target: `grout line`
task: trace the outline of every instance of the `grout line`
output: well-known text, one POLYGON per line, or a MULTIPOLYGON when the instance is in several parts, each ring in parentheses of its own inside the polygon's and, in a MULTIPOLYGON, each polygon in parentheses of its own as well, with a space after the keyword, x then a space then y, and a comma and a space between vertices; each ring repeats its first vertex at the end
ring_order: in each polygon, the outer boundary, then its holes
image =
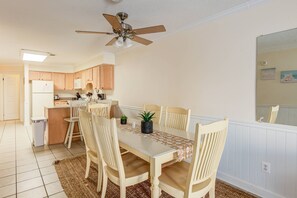
MULTIPOLYGON (((35 152, 33 148, 33 145, 31 145, 31 148, 34 155, 35 159, 38 169, 40 176, 43 184, 44 190, 45 188, 46 196, 44 197, 49 197, 45 184, 41 171, 39 165, 35 152)), ((31 143, 31 141, 30 136, 28 130, 28 129, 26 126, 25 128, 27 135, 28 138, 31 143)))
POLYGON ((17 142, 16 131, 16 121, 14 124, 15 129, 14 132, 15 138, 14 136, 15 142, 15 188, 16 188, 15 192, 16 198, 17 198, 18 194, 17 196, 17 189, 18 191, 17 186, 17 145, 16 147, 17 143, 16 140, 17 142))

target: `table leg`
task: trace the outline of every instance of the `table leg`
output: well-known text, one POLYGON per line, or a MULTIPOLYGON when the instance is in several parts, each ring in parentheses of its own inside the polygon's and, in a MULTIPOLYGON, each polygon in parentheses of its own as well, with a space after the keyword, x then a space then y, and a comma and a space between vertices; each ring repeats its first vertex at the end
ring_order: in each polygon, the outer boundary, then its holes
POLYGON ((161 164, 158 159, 159 158, 152 158, 150 164, 150 172, 151 190, 151 197, 154 198, 158 198, 160 195, 159 180, 158 178, 161 174, 161 164))

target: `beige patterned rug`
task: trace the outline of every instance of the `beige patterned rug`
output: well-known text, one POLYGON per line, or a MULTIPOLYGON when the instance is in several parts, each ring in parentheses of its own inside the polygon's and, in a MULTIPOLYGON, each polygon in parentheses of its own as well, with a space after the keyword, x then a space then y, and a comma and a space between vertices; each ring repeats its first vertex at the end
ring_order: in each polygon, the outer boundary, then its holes
MULTIPOLYGON (((55 167, 57 172, 63 188, 65 192, 69 198, 88 198, 99 197, 100 193, 96 193, 97 173, 97 169, 95 164, 92 164, 90 170, 90 175, 88 179, 84 179, 85 171, 86 158, 84 154, 83 156, 77 157, 56 162, 55 167)), ((253 198, 256 197, 233 187, 217 179, 216 190, 216 198, 253 198)), ((127 187, 127 193, 126 191, 127 198, 150 198, 150 184, 148 180, 139 184, 133 186, 127 187)), ((118 186, 109 181, 106 196, 108 198, 118 198, 120 190, 118 186)), ((173 198, 164 192, 162 192, 162 198, 173 198)))

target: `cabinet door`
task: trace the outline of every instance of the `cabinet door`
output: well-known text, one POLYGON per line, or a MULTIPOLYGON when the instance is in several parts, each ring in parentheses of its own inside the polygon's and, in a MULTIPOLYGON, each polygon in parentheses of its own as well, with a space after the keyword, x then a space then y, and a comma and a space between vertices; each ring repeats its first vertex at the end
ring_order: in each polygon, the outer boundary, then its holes
POLYGON ((99 66, 94 67, 92 68, 93 78, 93 88, 98 89, 100 88, 99 75, 99 66))
POLYGON ((104 90, 113 90, 114 88, 114 65, 100 65, 100 88, 104 90))
POLYGON ((82 88, 85 89, 88 82, 92 82, 92 68, 85 70, 82 71, 82 79, 81 77, 82 81, 82 88))
POLYGON ((68 73, 66 74, 65 75, 65 89, 68 90, 73 90, 74 88, 74 74, 68 73))
POLYGON ((39 80, 40 78, 39 79, 40 72, 36 71, 29 71, 29 80, 39 80))
POLYGON ((52 79, 54 82, 54 89, 57 90, 65 90, 65 74, 61 73, 52 73, 52 79))
POLYGON ((74 74, 74 79, 82 79, 82 71, 80 71, 75 73, 74 74))
POLYGON ((39 72, 39 79, 42 80, 46 80, 44 81, 51 80, 52 80, 52 73, 50 72, 39 72))

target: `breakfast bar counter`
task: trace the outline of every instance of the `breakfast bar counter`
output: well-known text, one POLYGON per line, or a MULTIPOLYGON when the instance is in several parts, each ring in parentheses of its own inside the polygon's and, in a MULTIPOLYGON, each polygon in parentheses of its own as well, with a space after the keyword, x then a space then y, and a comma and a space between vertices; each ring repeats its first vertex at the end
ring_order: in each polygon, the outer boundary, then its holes
MULTIPOLYGON (((45 140, 46 144, 50 145, 55 144, 59 144, 64 143, 64 142, 68 127, 68 122, 64 121, 65 118, 69 118, 70 114, 70 109, 69 105, 58 105, 50 107, 45 107, 45 116, 47 119, 47 125, 45 133, 45 140)), ((118 106, 118 102, 116 101, 112 101, 111 106, 111 112, 110 113, 111 117, 116 117, 116 114, 118 106)), ((79 130, 77 123, 76 123, 74 127, 74 132, 80 131, 79 130)))

